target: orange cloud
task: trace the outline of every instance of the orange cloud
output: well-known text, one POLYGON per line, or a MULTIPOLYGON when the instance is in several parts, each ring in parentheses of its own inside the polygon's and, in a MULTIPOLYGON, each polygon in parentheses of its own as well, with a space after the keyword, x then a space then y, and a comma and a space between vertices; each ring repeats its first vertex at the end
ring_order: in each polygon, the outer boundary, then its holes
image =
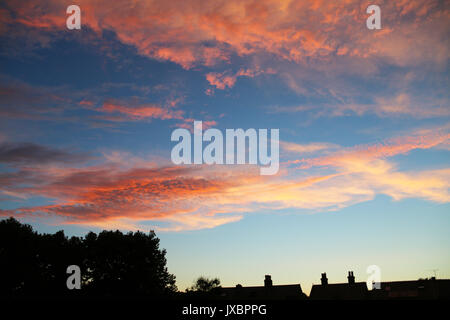
POLYGON ((227 76, 223 74, 219 73, 208 73, 206 76, 207 81, 212 85, 219 89, 224 90, 224 89, 233 87, 236 81, 236 76, 227 76))
MULTIPOLYGON (((191 213, 197 217, 198 223, 186 222, 187 225, 205 227, 208 217, 200 206, 203 200, 207 201, 220 196, 222 192, 245 181, 250 182, 260 179, 259 175, 253 173, 249 170, 235 170, 231 174, 227 171, 213 170, 200 167, 170 167, 160 168, 144 167, 121 170, 119 167, 110 165, 106 167, 92 167, 83 169, 67 168, 29 168, 23 171, 18 175, 10 175, 10 179, 3 178, 4 184, 15 185, 21 181, 34 182, 35 187, 18 188, 22 194, 37 195, 58 199, 59 204, 19 209, 11 211, 6 210, 0 211, 2 215, 13 214, 19 216, 47 214, 62 218, 67 222, 84 224, 95 223, 107 223, 126 219, 130 221, 149 220, 171 220, 178 221, 180 215, 191 213)), ((211 222, 236 220, 236 216, 211 218, 211 222)), ((5 194, 13 192, 5 189, 5 194)))
POLYGON ((179 110, 173 110, 168 108, 164 108, 154 104, 148 104, 140 105, 132 107, 117 103, 113 102, 105 102, 101 108, 96 110, 98 111, 108 113, 117 113, 123 115, 128 119, 135 120, 140 120, 148 118, 154 118, 166 120, 167 119, 182 119, 183 111, 179 110))
MULTIPOLYGON (((231 54, 235 53, 241 56, 268 53, 287 60, 297 62, 307 62, 311 59, 318 61, 333 59, 334 55, 343 55, 362 58, 378 57, 399 65, 413 65, 420 61, 434 61, 440 63, 448 60, 449 50, 446 44, 449 16, 448 8, 441 7, 437 1, 416 0, 406 1, 381 1, 377 3, 382 9, 384 31, 369 33, 365 27, 366 9, 370 3, 357 1, 332 1, 318 0, 313 2, 305 0, 297 1, 259 0, 219 1, 209 2, 193 0, 138 2, 129 0, 99 1, 80 0, 77 4, 81 7, 83 27, 88 27, 97 32, 112 30, 123 43, 135 46, 141 54, 158 59, 172 61, 188 69, 197 64, 210 66, 220 61, 229 61, 231 54)), ((0 30, 6 33, 11 22, 47 30, 65 30, 65 4, 55 0, 49 1, 40 0, 29 2, 6 0, 6 13, 1 15, 0 30)))
POLYGON ((336 145, 328 143, 319 143, 299 144, 288 142, 280 141, 280 145, 283 150, 290 153, 299 153, 297 154, 314 153, 320 151, 328 150, 332 149, 336 149, 337 147, 336 145))
POLYGON ((374 159, 391 157, 400 154, 404 154, 415 149, 428 149, 447 143, 450 138, 450 134, 445 131, 438 131, 436 132, 424 131, 422 134, 406 137, 391 139, 382 144, 360 146, 337 151, 333 154, 322 157, 297 160, 290 163, 301 163, 300 168, 305 169, 314 166, 327 166, 338 167, 342 165, 347 167, 347 163, 351 163, 356 159, 374 159))
POLYGON ((174 231, 213 227, 242 219, 245 213, 261 210, 277 210, 282 209, 318 211, 339 209, 363 201, 371 200, 378 194, 385 194, 396 200, 407 198, 418 198, 441 203, 450 202, 450 169, 400 171, 385 158, 419 148, 425 149, 439 146, 449 141, 449 134, 424 133, 423 135, 392 139, 382 144, 356 147, 335 152, 328 156, 301 161, 303 170, 281 169, 277 176, 261 176, 257 166, 163 166, 133 157, 128 162, 126 153, 115 153, 105 156, 108 161, 101 165, 76 168, 51 166, 37 167, 22 167, 17 171, 0 174, 1 192, 6 196, 41 196, 54 199, 55 203, 51 205, 18 208, 13 210, 0 210, 2 216, 12 215, 17 216, 44 215, 59 218, 64 223, 101 226, 121 226, 126 229, 139 228, 145 220, 152 222, 157 230, 174 231), (309 172, 304 169, 314 166, 333 167, 334 173, 326 168, 309 172))
POLYGON ((78 103, 83 106, 92 107, 94 104, 94 102, 87 100, 83 100, 78 103))
POLYGON ((242 69, 238 70, 235 74, 229 75, 225 72, 221 73, 217 73, 213 72, 206 74, 206 78, 210 85, 214 86, 218 89, 224 90, 224 89, 233 87, 238 77, 248 77, 252 78, 258 75, 265 73, 274 73, 273 69, 262 70, 258 68, 250 68, 246 69, 242 69))

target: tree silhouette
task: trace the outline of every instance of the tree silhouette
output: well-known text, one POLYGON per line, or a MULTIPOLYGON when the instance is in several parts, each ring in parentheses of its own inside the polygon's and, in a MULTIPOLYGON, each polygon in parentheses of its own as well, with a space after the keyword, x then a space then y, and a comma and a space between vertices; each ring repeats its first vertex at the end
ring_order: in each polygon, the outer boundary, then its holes
POLYGON ((123 234, 119 231, 103 231, 98 236, 92 232, 87 235, 84 242, 87 254, 85 265, 87 269, 86 282, 87 290, 97 294, 134 295, 163 295, 176 291, 175 277, 167 272, 165 255, 167 251, 159 249, 159 240, 152 230, 148 235, 141 232, 123 234))
POLYGON ((217 278, 211 279, 204 277, 199 277, 191 287, 186 290, 189 292, 195 292, 206 293, 210 292, 215 289, 220 288, 220 280, 217 278))
POLYGON ((22 224, 13 218, 0 221, 0 273, 3 277, 0 281, 0 295, 7 296, 63 296, 67 295, 96 296, 144 296, 159 297, 168 295, 176 291, 175 276, 169 273, 166 266, 166 251, 159 249, 159 240, 152 230, 147 234, 140 232, 131 232, 124 234, 119 231, 104 231, 97 235, 91 231, 84 238, 76 237, 67 238, 62 230, 53 234, 37 234, 30 225, 22 224), (82 290, 68 290, 66 285, 67 275, 66 270, 69 265, 77 265, 81 268, 82 280, 82 290))

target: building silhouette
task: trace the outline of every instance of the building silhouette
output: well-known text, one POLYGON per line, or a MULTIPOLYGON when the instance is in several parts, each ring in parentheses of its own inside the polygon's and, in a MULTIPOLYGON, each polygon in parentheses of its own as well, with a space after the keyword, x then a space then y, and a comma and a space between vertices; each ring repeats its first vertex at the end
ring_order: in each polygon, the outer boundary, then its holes
POLYGON ((305 299, 306 295, 302 291, 300 284, 284 285, 273 285, 271 275, 265 275, 264 286, 255 286, 245 287, 239 284, 234 287, 222 287, 217 292, 221 299, 232 300, 298 300, 305 299))
POLYGON ((414 281, 404 281, 382 282, 381 283, 380 289, 375 289, 370 292, 370 298, 374 300, 413 300, 446 299, 450 299, 450 280, 444 279, 437 279, 433 277, 429 279, 421 279, 414 281))
POLYGON ((309 298, 312 300, 416 300, 439 299, 450 299, 450 280, 439 280, 434 277, 430 279, 423 279, 408 281, 381 282, 379 288, 373 286, 372 290, 368 290, 366 282, 356 282, 353 271, 348 271, 348 283, 341 283, 329 284, 326 273, 321 273, 321 285, 313 285, 309 298))
POLYGON ((368 298, 368 291, 367 286, 365 282, 355 282, 353 271, 349 271, 347 279, 348 279, 348 283, 343 283, 329 284, 327 278, 326 273, 322 273, 321 278, 321 285, 313 285, 311 291, 309 298, 313 300, 359 300, 368 298))
POLYGON ((356 282, 353 271, 348 271, 347 283, 329 283, 326 273, 321 274, 321 283, 313 285, 309 297, 304 294, 300 284, 280 285, 274 285, 270 275, 265 275, 264 286, 251 286, 245 287, 239 284, 234 287, 221 287, 214 291, 214 296, 219 299, 228 300, 304 300, 309 298, 311 300, 423 300, 450 299, 450 280, 433 278, 407 281, 380 282, 378 289, 374 285, 372 290, 368 290, 366 282, 356 282))

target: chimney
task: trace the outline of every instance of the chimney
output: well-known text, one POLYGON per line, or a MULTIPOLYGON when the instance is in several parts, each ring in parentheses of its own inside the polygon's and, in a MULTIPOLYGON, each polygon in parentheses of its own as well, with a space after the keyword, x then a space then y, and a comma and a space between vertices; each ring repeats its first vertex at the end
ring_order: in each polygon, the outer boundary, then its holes
POLYGON ((271 275, 265 275, 264 286, 267 287, 272 287, 272 284, 271 275))
POLYGON ((321 276, 321 283, 322 285, 326 285, 328 284, 328 280, 326 276, 326 273, 322 273, 321 276))
POLYGON ((355 278, 353 274, 353 271, 349 271, 348 274, 348 283, 350 284, 354 284, 355 282, 355 278))

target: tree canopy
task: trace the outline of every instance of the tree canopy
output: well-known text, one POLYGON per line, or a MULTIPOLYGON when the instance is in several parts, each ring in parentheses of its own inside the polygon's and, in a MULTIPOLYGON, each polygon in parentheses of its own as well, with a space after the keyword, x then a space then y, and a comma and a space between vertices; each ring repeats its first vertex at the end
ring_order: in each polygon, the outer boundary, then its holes
POLYGON ((123 233, 119 231, 103 231, 98 234, 91 232, 84 237, 74 237, 68 238, 63 231, 59 231, 54 234, 40 234, 34 231, 30 225, 23 224, 13 218, 0 221, 0 294, 4 296, 53 295, 122 296, 150 296, 159 297, 168 295, 176 291, 175 276, 169 273, 166 265, 165 250, 159 248, 159 240, 152 230, 147 234, 141 232, 135 232, 123 233), (81 268, 82 284, 80 290, 67 290, 66 281, 69 276, 66 272, 68 265, 77 265, 81 268))
POLYGON ((205 293, 210 292, 215 289, 221 287, 220 284, 220 280, 217 278, 211 279, 204 277, 200 276, 194 283, 191 287, 186 290, 189 292, 196 292, 205 293))

